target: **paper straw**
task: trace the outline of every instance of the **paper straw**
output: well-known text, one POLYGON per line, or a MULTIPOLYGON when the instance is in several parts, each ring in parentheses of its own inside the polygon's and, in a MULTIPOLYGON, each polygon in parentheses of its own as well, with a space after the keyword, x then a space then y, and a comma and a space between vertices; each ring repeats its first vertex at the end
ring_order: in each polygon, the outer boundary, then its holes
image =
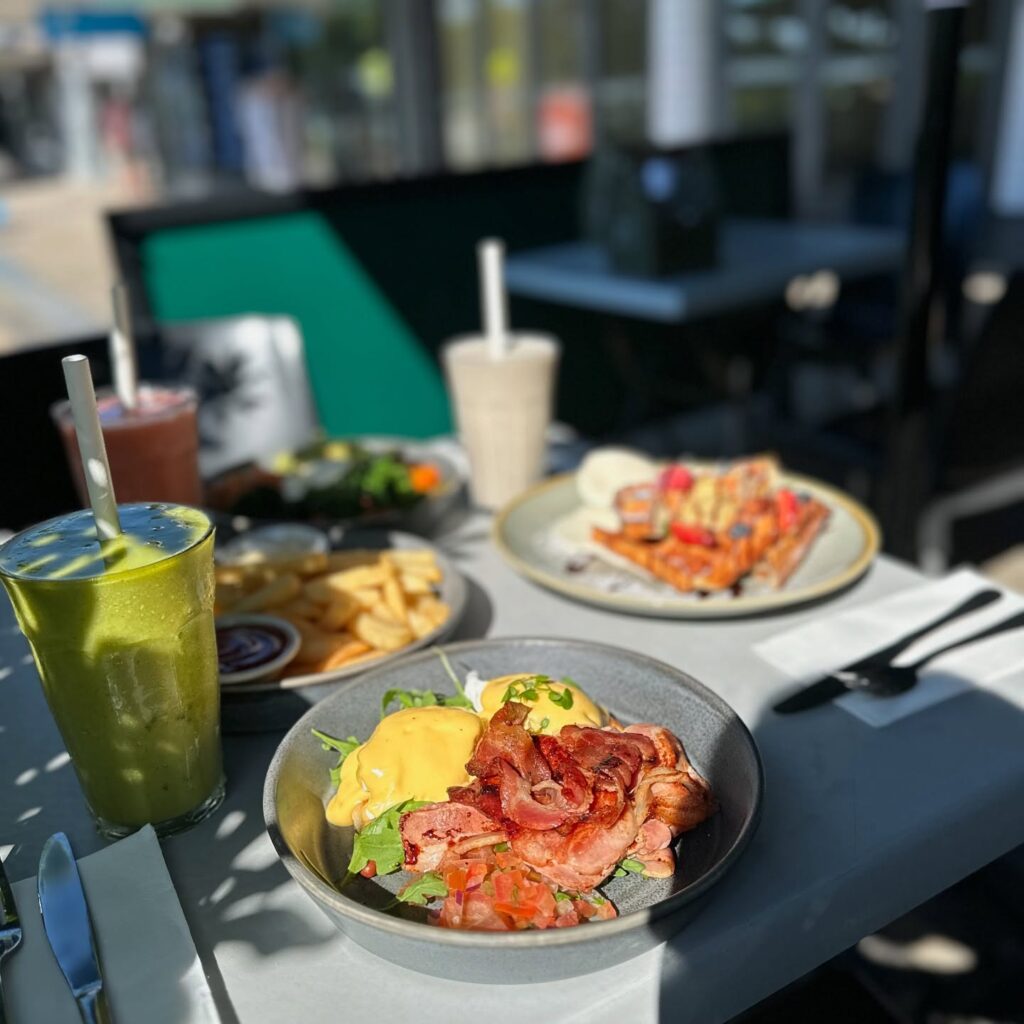
POLYGON ((114 327, 110 334, 109 345, 114 381, 115 390, 124 409, 133 410, 137 405, 137 368, 135 346, 132 332, 127 289, 124 283, 119 281, 112 287, 112 300, 114 315, 114 327))
POLYGON ((65 357, 62 362, 89 498, 94 513, 99 537, 105 541, 122 534, 99 417, 88 358, 81 354, 65 357))
POLYGON ((504 285, 504 243, 497 239, 484 239, 478 245, 478 258, 484 331, 490 355, 496 360, 506 357, 511 344, 508 328, 507 296, 504 285))

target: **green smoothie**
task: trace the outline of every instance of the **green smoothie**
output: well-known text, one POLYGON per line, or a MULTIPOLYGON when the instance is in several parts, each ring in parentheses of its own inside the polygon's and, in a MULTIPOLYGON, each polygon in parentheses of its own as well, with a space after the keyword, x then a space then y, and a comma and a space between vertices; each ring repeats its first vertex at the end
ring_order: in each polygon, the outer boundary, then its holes
POLYGON ((65 742, 86 799, 102 833, 111 836, 125 835, 150 822, 164 835, 199 821, 218 805, 224 793, 219 728, 219 682, 213 611, 213 527, 204 513, 189 507, 149 503, 119 505, 123 536, 101 544, 97 540, 92 511, 84 510, 44 522, 17 535, 0 548, 0 577, 10 596, 20 625, 31 646, 47 700, 65 742))

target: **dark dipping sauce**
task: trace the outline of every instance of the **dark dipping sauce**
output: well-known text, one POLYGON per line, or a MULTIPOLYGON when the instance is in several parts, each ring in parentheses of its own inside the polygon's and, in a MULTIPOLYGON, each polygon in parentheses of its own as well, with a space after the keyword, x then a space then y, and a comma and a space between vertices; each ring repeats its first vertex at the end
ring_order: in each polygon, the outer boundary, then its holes
POLYGON ((280 656, 289 644, 289 637, 283 630, 269 624, 253 624, 216 626, 216 638, 220 673, 225 674, 251 670, 270 663, 280 656))

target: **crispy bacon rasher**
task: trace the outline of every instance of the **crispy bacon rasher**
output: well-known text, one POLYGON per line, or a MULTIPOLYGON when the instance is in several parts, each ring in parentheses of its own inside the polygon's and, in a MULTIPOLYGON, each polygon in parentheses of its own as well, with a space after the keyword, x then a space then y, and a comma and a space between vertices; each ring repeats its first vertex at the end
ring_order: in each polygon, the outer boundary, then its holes
POLYGON ((449 790, 449 802, 430 805, 404 815, 400 823, 407 871, 434 870, 473 851, 507 842, 512 856, 555 886, 579 893, 591 892, 627 856, 644 863, 647 873, 661 878, 672 873, 675 863, 670 843, 680 832, 693 828, 716 811, 715 802, 707 782, 692 768, 678 739, 668 730, 656 725, 634 725, 626 729, 565 726, 558 736, 533 736, 523 727, 530 709, 511 700, 493 717, 467 768, 476 778, 470 785, 449 790))

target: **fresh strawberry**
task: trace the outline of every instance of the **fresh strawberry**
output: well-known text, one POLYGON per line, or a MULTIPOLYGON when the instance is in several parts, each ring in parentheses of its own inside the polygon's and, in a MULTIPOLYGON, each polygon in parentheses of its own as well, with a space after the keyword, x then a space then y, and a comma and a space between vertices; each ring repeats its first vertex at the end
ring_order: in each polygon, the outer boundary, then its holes
POLYGON ((673 522, 670 527, 674 537, 684 543, 693 544, 708 547, 714 547, 716 543, 715 536, 711 531, 700 526, 678 522, 673 522))
POLYGON ((674 491, 688 492, 692 487, 694 482, 693 473, 683 465, 672 465, 665 469, 659 477, 659 487, 663 492, 674 491))
POLYGON ((780 530, 787 533, 797 521, 799 512, 799 501, 795 493, 787 489, 780 489, 776 495, 776 504, 780 530))

